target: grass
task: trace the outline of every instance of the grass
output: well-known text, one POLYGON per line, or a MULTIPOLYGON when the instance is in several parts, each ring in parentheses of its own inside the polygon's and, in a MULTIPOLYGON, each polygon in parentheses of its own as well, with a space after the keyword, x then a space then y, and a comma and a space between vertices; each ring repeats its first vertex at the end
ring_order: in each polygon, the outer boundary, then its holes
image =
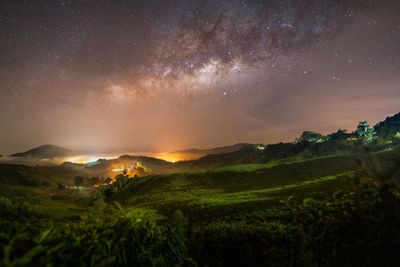
POLYGON ((286 208, 282 201, 292 196, 300 200, 309 197, 320 199, 328 198, 336 191, 349 185, 350 179, 361 175, 361 167, 357 161, 361 161, 364 165, 374 169, 378 163, 382 168, 389 166, 392 158, 398 157, 398 151, 386 151, 368 155, 334 156, 316 158, 307 160, 291 159, 280 160, 263 164, 242 164, 222 167, 209 171, 199 171, 188 173, 182 173, 150 176, 133 180, 111 199, 117 201, 128 207, 142 207, 155 209, 162 213, 167 215, 178 209, 182 210, 187 217, 194 222, 200 224, 208 223, 217 220, 233 221, 242 216, 251 216, 262 213, 266 210, 278 210, 286 208))

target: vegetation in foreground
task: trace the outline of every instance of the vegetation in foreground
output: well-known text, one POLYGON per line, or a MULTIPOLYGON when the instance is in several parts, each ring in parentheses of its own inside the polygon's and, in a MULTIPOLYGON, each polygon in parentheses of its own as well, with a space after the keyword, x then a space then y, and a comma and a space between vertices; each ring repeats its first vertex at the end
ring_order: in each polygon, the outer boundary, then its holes
POLYGON ((0 224, 1 266, 329 266, 396 266, 400 244, 400 194, 398 184, 398 166, 388 162, 396 155, 393 151, 371 155, 362 160, 358 167, 346 157, 322 158, 309 161, 263 166, 259 165, 233 166, 209 172, 155 176, 130 180, 120 188, 113 189, 113 193, 104 195, 104 190, 97 191, 89 197, 72 197, 60 203, 76 206, 63 216, 56 215, 56 209, 50 212, 47 208, 49 201, 36 205, 22 203, 16 199, 0 198, 0 224))

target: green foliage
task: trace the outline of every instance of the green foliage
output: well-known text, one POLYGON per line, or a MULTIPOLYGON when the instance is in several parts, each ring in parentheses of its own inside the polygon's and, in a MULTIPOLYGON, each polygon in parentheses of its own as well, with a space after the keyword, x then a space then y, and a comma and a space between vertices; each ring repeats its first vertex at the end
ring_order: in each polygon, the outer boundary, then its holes
POLYGON ((38 201, 37 208, 0 197, 0 266, 192 266, 196 263, 200 266, 345 266, 376 266, 389 265, 394 262, 399 245, 399 192, 396 179, 398 174, 396 169, 392 169, 388 159, 398 157, 398 151, 388 151, 361 156, 360 166, 352 156, 324 157, 308 160, 293 158, 261 164, 244 164, 228 166, 212 171, 147 176, 126 181, 118 188, 115 184, 96 190, 90 199, 80 199, 81 190, 57 190, 57 194, 77 194, 76 198, 66 199, 56 205, 48 199, 38 201), (69 215, 58 217, 44 211, 60 212, 60 203, 67 207, 69 215), (350 187, 345 187, 349 181, 354 181, 350 187), (278 200, 290 198, 284 204, 278 200), (381 170, 389 170, 385 175, 381 170))
POLYGON ((358 137, 362 142, 366 143, 370 143, 375 140, 376 136, 376 133, 374 129, 370 127, 367 121, 363 121, 362 123, 361 121, 357 127, 357 129, 356 133, 358 137))
MULTIPOLYGON (((363 151, 363 147, 358 143, 353 142, 349 140, 351 135, 346 133, 344 130, 340 130, 336 133, 329 135, 325 138, 312 142, 304 140, 298 140, 294 143, 283 143, 268 145, 261 155, 261 159, 264 161, 272 161, 297 158, 298 159, 308 159, 326 156, 332 156, 345 155, 357 153, 361 153, 363 151)), ((383 147, 374 146, 374 150, 379 150, 383 147)))
POLYGON ((18 219, 27 219, 31 216, 34 211, 34 209, 30 206, 25 203, 14 203, 9 199, 0 196, 0 215, 2 218, 13 219, 17 220, 18 219))
POLYGON ((305 199, 301 205, 292 204, 292 198, 288 203, 298 228, 298 236, 301 241, 303 254, 303 259, 308 261, 312 265, 359 266, 393 266, 397 261, 400 248, 400 192, 397 181, 400 164, 386 173, 379 172, 379 168, 373 172, 366 168, 366 177, 354 179, 350 190, 336 192, 330 200, 324 201, 315 201, 310 198, 305 199))
MULTIPOLYGON (((153 210, 134 209, 124 210, 119 204, 117 209, 110 207, 102 212, 93 212, 87 215, 83 214, 80 219, 74 222, 53 224, 43 224, 39 231, 33 231, 29 228, 20 229, 19 233, 12 236, 6 236, 9 230, 1 226, 2 246, 2 252, 0 266, 143 266, 187 266, 189 262, 185 240, 185 224, 181 224, 185 220, 183 214, 179 213, 167 221, 153 210)), ((26 218, 26 226, 36 221, 27 221, 31 219, 26 210, 6 199, 0 199, 1 211, 5 213, 17 214, 19 219, 26 218)))
POLYGON ((351 135, 346 132, 349 132, 345 129, 338 129, 337 132, 333 133, 332 133, 327 136, 328 140, 338 141, 342 141, 347 139, 347 138, 351 135))
POLYGON ((378 123, 374 128, 377 133, 378 136, 385 139, 386 140, 391 140, 395 139, 396 141, 396 133, 400 132, 400 113, 397 114, 391 117, 387 117, 385 121, 378 123))
POLYGON ((129 176, 125 173, 127 172, 125 170, 123 174, 120 174, 116 176, 116 180, 114 184, 114 187, 118 188, 122 188, 129 180, 129 176))
POLYGON ((11 266, 12 257, 11 253, 19 257, 24 253, 24 249, 20 248, 23 246, 31 246, 36 235, 42 231, 42 227, 48 223, 42 219, 39 211, 24 203, 15 203, 8 199, 0 196, 0 248, 1 246, 0 255, 0 266, 11 266))
POLYGON ((322 134, 316 132, 310 131, 304 131, 301 136, 297 139, 296 139, 295 143, 304 142, 302 141, 313 142, 320 142, 324 141, 323 136, 322 134))
POLYGON ((199 266, 298 266, 296 246, 295 229, 279 222, 261 222, 257 224, 251 224, 245 221, 236 221, 234 222, 217 222, 200 227, 196 227, 191 235, 191 252, 199 266))

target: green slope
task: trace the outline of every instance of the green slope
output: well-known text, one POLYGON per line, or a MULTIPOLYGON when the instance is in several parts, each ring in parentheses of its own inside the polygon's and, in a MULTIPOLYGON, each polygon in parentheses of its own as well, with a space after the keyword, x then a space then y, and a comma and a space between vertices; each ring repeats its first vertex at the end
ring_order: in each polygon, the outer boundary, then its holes
POLYGON ((330 196, 333 192, 350 183, 352 177, 362 175, 360 162, 372 169, 378 169, 382 163, 386 167, 391 164, 391 159, 399 156, 399 151, 388 151, 386 152, 348 156, 338 156, 324 157, 303 161, 284 161, 270 162, 266 164, 244 164, 228 166, 209 171, 152 176, 133 180, 111 198, 127 206, 154 208, 165 214, 171 213, 176 209, 180 209, 190 218, 201 223, 206 221, 222 219, 227 220, 232 220, 245 214, 252 216, 266 209, 278 209, 284 206, 281 202, 292 195, 301 200, 306 197, 324 198, 330 196))

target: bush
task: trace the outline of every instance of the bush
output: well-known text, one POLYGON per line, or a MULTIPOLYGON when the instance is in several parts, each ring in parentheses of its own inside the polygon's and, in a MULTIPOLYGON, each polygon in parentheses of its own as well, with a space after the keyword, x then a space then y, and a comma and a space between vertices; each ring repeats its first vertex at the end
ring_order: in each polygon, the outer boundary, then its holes
POLYGON ((397 185, 397 174, 400 164, 385 174, 368 171, 366 177, 354 180, 350 191, 336 192, 330 201, 314 201, 308 198, 300 205, 288 202, 294 216, 298 231, 298 236, 302 245, 303 261, 309 261, 310 265, 325 266, 393 266, 397 264, 400 247, 400 191, 397 185))
POLYGON ((2 257, 2 265, 7 266, 137 266, 187 266, 189 262, 186 247, 184 240, 184 232, 180 222, 166 220, 153 211, 134 209, 126 211, 116 208, 107 210, 107 214, 98 214, 82 215, 81 220, 77 222, 57 225, 53 224, 43 228, 41 232, 34 237, 29 238, 30 242, 26 244, 21 236, 11 244, 6 244, 3 248, 6 252, 2 257), (17 247, 23 246, 23 253, 14 253, 17 247))
POLYGON ((191 252, 199 266, 296 266, 297 261, 296 256, 296 249, 295 230, 282 223, 270 222, 264 223, 257 225, 250 225, 245 222, 226 222, 216 223, 194 229, 191 239, 191 252))

